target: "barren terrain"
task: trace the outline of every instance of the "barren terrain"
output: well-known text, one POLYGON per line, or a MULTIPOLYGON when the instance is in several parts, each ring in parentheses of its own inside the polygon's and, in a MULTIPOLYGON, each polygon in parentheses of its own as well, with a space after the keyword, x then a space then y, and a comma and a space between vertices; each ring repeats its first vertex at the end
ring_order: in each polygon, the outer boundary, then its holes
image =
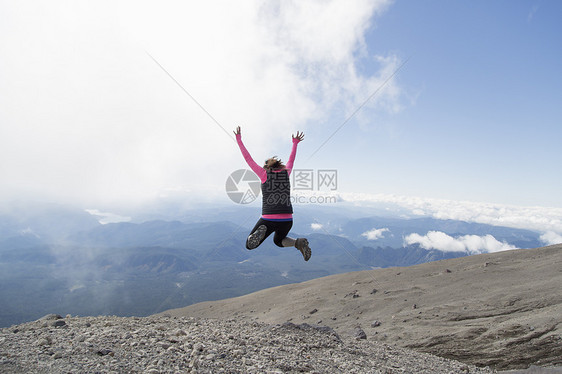
POLYGON ((327 326, 333 328, 342 338, 355 339, 358 331, 363 330, 368 341, 382 342, 480 366, 488 366, 501 370, 527 368, 532 364, 545 367, 562 365, 562 244, 543 248, 514 250, 440 261, 404 268, 389 268, 335 275, 301 283, 272 288, 236 298, 212 302, 206 302, 164 312, 163 315, 246 320, 276 324, 288 322, 327 326))

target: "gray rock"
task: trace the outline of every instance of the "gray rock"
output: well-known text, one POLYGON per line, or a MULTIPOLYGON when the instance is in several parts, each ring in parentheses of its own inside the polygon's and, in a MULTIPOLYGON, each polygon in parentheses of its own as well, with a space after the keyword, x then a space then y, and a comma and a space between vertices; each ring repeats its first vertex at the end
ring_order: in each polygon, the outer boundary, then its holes
POLYGON ((358 294, 358 290, 355 290, 345 295, 344 298, 350 297, 353 298, 357 298, 361 296, 358 294))
POLYGON ((35 345, 39 346, 43 346, 50 345, 52 342, 51 338, 48 336, 46 337, 42 337, 38 339, 35 343, 35 345))
POLYGON ((61 327, 66 325, 66 323, 65 321, 61 319, 58 319, 52 322, 51 321, 51 326, 56 327, 61 327))
POLYGON ((40 321, 45 321, 58 320, 63 318, 63 317, 57 314, 49 314, 44 316, 37 320, 40 321))
POLYGON ((356 340, 367 339, 367 336, 364 330, 360 327, 356 327, 352 332, 352 335, 356 340))
POLYGON ((164 349, 168 349, 171 345, 171 344, 167 342, 163 342, 161 341, 157 343, 158 345, 164 349))
POLYGON ((103 348, 105 349, 101 349, 96 352, 98 354, 96 355, 103 356, 109 355, 113 356, 114 354, 112 350, 111 349, 103 348))

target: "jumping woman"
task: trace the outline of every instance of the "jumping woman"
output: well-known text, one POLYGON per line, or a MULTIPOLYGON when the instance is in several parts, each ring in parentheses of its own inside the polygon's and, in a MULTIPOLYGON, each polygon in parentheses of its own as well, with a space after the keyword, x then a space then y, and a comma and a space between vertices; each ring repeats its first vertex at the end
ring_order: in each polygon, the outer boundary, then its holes
POLYGON ((304 139, 304 133, 297 131, 296 136, 292 135, 293 147, 288 161, 285 166, 276 156, 267 159, 262 168, 254 161, 242 142, 240 126, 234 132, 238 144, 245 160, 250 168, 261 179, 262 203, 262 215, 246 240, 246 248, 250 250, 257 248, 271 233, 275 233, 273 240, 278 247, 296 247, 302 254, 306 262, 311 258, 311 252, 307 238, 300 238, 294 239, 287 236, 293 224, 293 212, 290 195, 290 181, 289 177, 292 170, 298 143, 304 139))

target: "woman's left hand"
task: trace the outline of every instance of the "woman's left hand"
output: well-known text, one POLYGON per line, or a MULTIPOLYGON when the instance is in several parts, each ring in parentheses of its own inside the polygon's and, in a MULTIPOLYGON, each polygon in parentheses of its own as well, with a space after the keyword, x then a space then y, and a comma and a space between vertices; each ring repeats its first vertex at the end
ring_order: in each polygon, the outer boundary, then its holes
POLYGON ((304 133, 302 132, 297 131, 296 136, 294 135, 292 135, 292 138, 293 140, 298 139, 299 143, 301 141, 303 141, 304 137, 304 133))

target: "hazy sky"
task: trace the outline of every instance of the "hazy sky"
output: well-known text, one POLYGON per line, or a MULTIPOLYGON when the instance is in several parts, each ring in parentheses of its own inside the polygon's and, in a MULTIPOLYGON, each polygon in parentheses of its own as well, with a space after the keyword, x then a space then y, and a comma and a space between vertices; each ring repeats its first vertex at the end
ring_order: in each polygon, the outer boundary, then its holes
POLYGON ((266 1, 149 2, 129 1, 0 1, 0 199, 48 199, 81 203, 90 208, 120 202, 138 202, 171 195, 204 194, 225 198, 224 183, 231 172, 246 166, 233 139, 224 133, 241 124, 245 144, 258 162, 274 154, 287 159, 293 131, 305 131, 306 139, 300 144, 295 168, 338 170, 338 191, 348 193, 383 194, 528 206, 535 205, 562 209, 562 147, 562 73, 562 2, 555 0, 531 1, 266 1), (152 56, 216 119, 215 123, 148 55, 152 56), (365 100, 376 91, 375 96, 363 107, 365 100))

